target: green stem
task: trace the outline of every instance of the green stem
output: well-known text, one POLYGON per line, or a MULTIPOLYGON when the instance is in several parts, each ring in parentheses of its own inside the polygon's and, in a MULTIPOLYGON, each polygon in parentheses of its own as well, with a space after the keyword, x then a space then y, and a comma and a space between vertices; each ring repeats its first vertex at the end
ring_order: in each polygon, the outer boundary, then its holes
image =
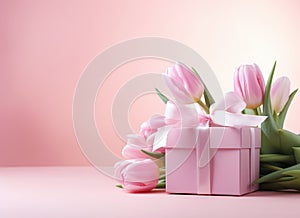
POLYGON ((164 189, 166 187, 166 183, 164 182, 160 183, 158 183, 156 187, 158 189, 164 189))
POLYGON ((261 107, 257 107, 259 108, 256 108, 257 113, 260 117, 262 114, 261 107))
POLYGON ((257 107, 256 109, 253 109, 254 115, 259 115, 257 107))
POLYGON ((210 113, 209 108, 205 105, 207 104, 204 104, 201 100, 200 98, 199 101, 196 103, 200 103, 199 104, 204 110, 208 115, 210 113))

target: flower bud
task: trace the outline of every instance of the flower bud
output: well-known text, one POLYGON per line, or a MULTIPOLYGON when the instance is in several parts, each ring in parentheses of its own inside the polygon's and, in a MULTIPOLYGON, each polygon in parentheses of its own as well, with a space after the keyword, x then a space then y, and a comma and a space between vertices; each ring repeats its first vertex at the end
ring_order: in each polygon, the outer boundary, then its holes
POLYGON ((286 77, 279 77, 272 86, 271 88, 270 95, 271 104, 272 112, 280 113, 284 107, 287 102, 289 98, 290 88, 290 80, 286 77))
POLYGON ((234 76, 234 91, 240 95, 243 99, 245 101, 247 109, 248 108, 255 109, 260 106, 263 102, 264 98, 265 84, 263 76, 259 67, 255 64, 251 65, 242 65, 239 67, 237 69, 234 76))
POLYGON ((126 160, 116 163, 115 168, 115 177, 122 185, 124 189, 130 192, 144 192, 149 191, 156 187, 160 174, 159 169, 155 162, 150 159, 133 159, 131 160, 126 160))
POLYGON ((163 74, 165 82, 176 100, 181 103, 186 104, 195 103, 193 102, 198 102, 202 96, 204 92, 204 86, 199 78, 186 66, 180 63, 177 63, 176 65, 172 67, 168 67, 166 73, 163 74))

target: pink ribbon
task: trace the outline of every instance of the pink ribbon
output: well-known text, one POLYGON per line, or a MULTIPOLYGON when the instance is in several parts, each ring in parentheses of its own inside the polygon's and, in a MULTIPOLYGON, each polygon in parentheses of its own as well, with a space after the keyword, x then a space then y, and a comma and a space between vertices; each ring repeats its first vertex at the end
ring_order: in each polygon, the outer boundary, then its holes
POLYGON ((184 105, 180 104, 170 101, 167 103, 164 116, 165 118, 166 125, 174 125, 178 127, 190 127, 203 126, 207 127, 212 126, 230 126, 234 127, 249 126, 258 126, 268 117, 264 116, 260 116, 244 114, 240 113, 246 108, 246 104, 239 95, 233 92, 228 92, 230 93, 225 94, 224 98, 210 106, 210 114, 206 114, 199 105, 198 103, 188 104, 184 105))
MULTIPOLYGON (((213 191, 212 184, 213 178, 211 160, 216 151, 213 150, 220 146, 211 144, 210 137, 203 140, 199 140, 195 147, 196 151, 196 155, 197 165, 198 168, 196 172, 197 186, 197 194, 216 194, 213 191)), ((250 155, 249 164, 250 172, 248 184, 249 184, 249 192, 256 190, 256 185, 251 185, 258 177, 258 171, 259 165, 257 165, 256 153, 256 149, 257 143, 261 141, 259 135, 260 131, 258 128, 254 128, 246 128, 241 131, 242 137, 244 137, 244 141, 250 144, 243 144, 241 149, 250 149, 249 154, 250 155)))
POLYGON ((212 126, 216 125, 225 126, 239 127, 244 126, 258 126, 268 117, 264 116, 258 116, 254 115, 242 114, 240 113, 246 108, 246 103, 242 100, 240 96, 233 92, 228 92, 222 100, 210 106, 210 114, 206 114, 203 110, 200 111, 199 118, 201 125, 206 126, 212 126))

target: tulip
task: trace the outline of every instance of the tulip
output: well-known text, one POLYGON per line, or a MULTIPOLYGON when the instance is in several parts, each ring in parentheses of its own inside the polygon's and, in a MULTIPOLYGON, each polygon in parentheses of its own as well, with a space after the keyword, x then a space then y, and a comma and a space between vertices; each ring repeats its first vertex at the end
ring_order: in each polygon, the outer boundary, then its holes
POLYGON ((270 95, 271 104, 272 112, 280 113, 287 102, 289 98, 290 88, 290 80, 286 77, 280 77, 282 78, 278 78, 272 86, 271 88, 270 95))
POLYGON ((156 132, 157 132, 157 129, 162 127, 165 126, 165 117, 160 115, 153 115, 149 120, 141 124, 140 130, 140 134, 146 138, 150 137, 150 136, 156 132))
MULTIPOLYGON (((166 125, 164 116, 157 115, 153 115, 149 120, 143 123, 142 124, 140 130, 140 134, 129 134, 127 137, 127 144, 123 147, 122 154, 125 158, 129 159, 144 158, 148 158, 150 157, 140 150, 150 151, 148 152, 153 152, 153 145, 155 137, 155 135, 158 129, 166 125)), ((160 151, 155 151, 157 152, 164 153, 164 149, 160 151)))
POLYGON ((132 160, 127 160, 115 163, 115 171, 114 175, 117 180, 122 184, 123 188, 129 192, 146 192, 151 190, 157 186, 160 173, 158 166, 150 159, 134 159, 132 160))
POLYGON ((176 100, 181 103, 186 104, 194 103, 199 101, 204 92, 204 86, 201 81, 188 67, 183 64, 179 63, 176 63, 175 66, 169 67, 167 69, 166 73, 163 74, 163 77, 168 87, 176 100))
POLYGON ((262 103, 263 105, 264 96, 265 84, 263 76, 259 67, 255 64, 251 65, 242 65, 239 67, 237 69, 234 76, 234 91, 240 95, 246 103, 246 107, 249 108, 254 109, 258 108, 262 103))
POLYGON ((148 158, 150 157, 141 151, 141 150, 152 151, 153 144, 155 135, 152 135, 145 139, 142 135, 136 134, 131 134, 127 136, 127 144, 123 147, 122 151, 122 155, 126 158, 129 159, 144 158, 148 158))

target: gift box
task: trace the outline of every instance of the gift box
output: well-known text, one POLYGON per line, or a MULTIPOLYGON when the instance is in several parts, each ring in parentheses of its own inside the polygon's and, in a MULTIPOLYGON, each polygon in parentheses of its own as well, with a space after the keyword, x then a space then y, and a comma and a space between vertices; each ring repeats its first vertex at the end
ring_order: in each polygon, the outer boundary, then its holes
POLYGON ((259 128, 249 127, 210 127, 204 128, 199 127, 197 128, 171 128, 165 136, 164 140, 159 141, 163 143, 166 150, 166 192, 171 193, 202 194, 209 195, 243 195, 254 191, 258 189, 257 185, 252 183, 259 178, 259 157, 261 142, 261 132, 259 128))

